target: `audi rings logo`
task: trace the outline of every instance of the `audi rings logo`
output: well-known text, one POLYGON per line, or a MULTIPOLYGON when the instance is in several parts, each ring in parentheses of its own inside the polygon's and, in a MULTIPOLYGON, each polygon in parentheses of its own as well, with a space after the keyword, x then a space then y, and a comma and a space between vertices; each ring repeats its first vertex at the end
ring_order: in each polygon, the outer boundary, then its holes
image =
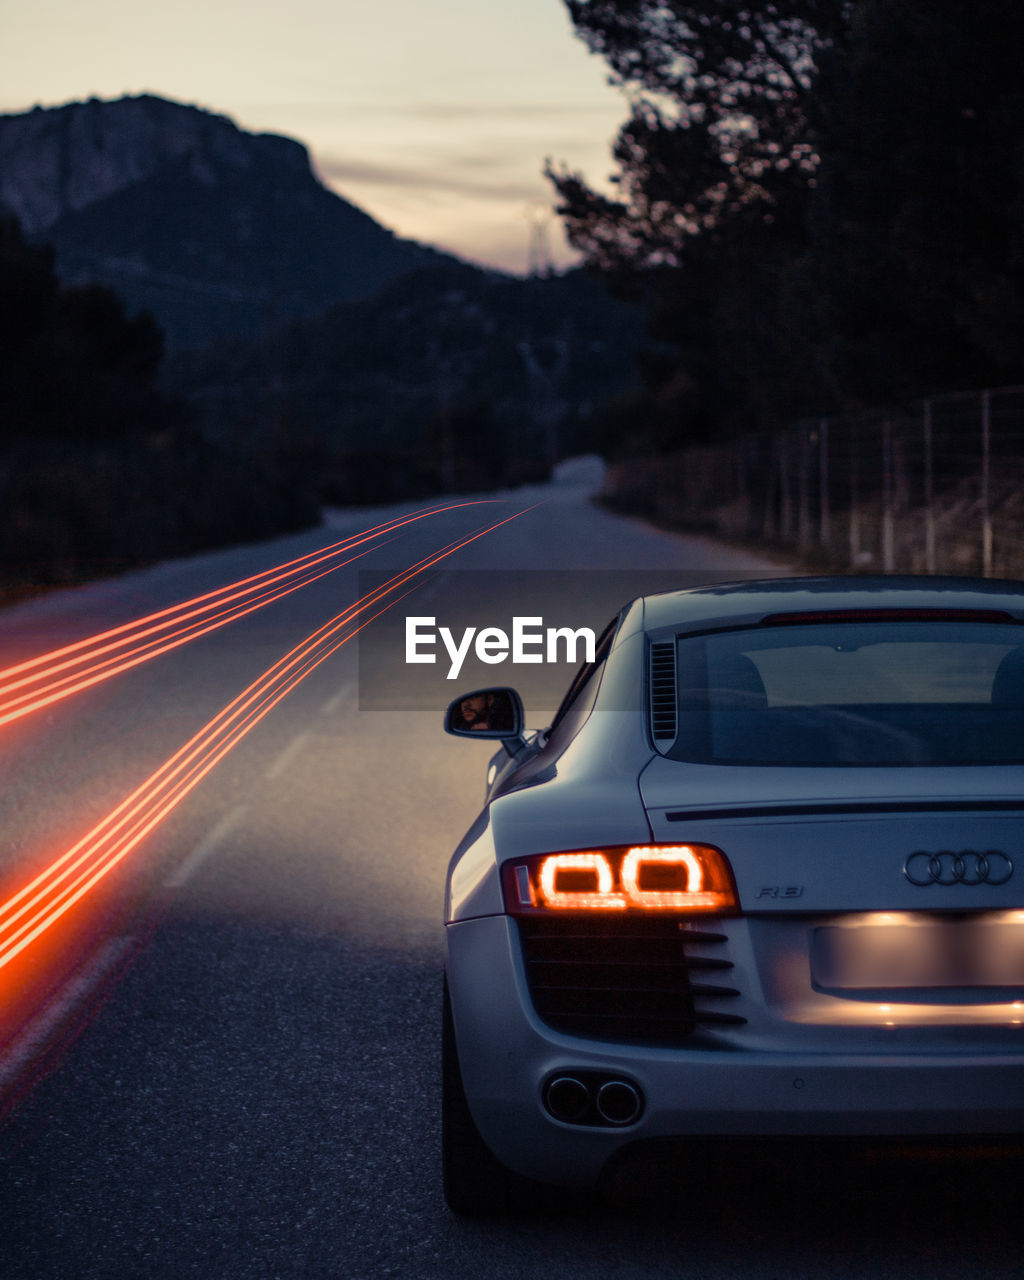
POLYGON ((935 884, 949 886, 956 884, 998 886, 1006 883, 1013 874, 1014 864, 1005 853, 995 850, 980 852, 969 850, 959 852, 945 851, 934 852, 918 851, 909 856, 903 867, 903 873, 911 884, 922 887, 935 884))

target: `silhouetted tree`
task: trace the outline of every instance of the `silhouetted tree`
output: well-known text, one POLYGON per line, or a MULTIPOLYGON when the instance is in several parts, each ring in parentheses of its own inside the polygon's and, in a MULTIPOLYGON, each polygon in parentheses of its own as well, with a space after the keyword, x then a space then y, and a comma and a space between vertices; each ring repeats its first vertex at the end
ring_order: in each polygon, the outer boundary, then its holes
POLYGON ((0 214, 0 342, 7 357, 0 367, 0 376, 13 374, 15 366, 43 330, 52 323, 58 290, 54 269, 54 256, 51 248, 27 244, 17 218, 10 214, 0 214))
POLYGON ((161 334, 150 315, 127 316, 121 300, 105 286, 59 288, 51 251, 27 242, 13 217, 0 221, 0 595, 41 584, 70 582, 166 556, 273 534, 316 521, 318 509, 296 484, 284 482, 260 459, 239 456, 206 442, 184 422, 182 406, 159 391, 155 382, 162 350, 161 334))
POLYGON ((120 298, 110 289, 95 285, 61 289, 56 278, 52 251, 26 241, 14 216, 0 218, 0 412, 0 429, 7 436, 109 439, 165 425, 177 416, 176 408, 154 388, 162 353, 162 337, 154 319, 146 312, 130 319, 120 298))
POLYGON ((815 285, 828 306, 822 324, 830 337, 829 364, 833 383, 862 400, 1018 379, 1024 372, 1024 95, 1019 51, 1024 40, 1024 8, 1015 0, 859 0, 842 56, 826 59, 814 113, 823 151, 810 218, 815 285))
POLYGON ((1024 376, 1024 166, 1021 161, 1024 103, 1017 53, 1024 30, 1024 9, 1014 0, 656 0, 565 0, 577 29, 631 95, 631 113, 615 144, 617 196, 604 196, 571 170, 550 170, 570 239, 620 290, 647 298, 652 332, 679 353, 649 380, 646 407, 654 421, 676 420, 652 433, 666 448, 692 437, 849 405, 1024 376))
POLYGON ((571 239, 598 266, 675 266, 691 257, 695 242, 730 234, 734 224, 779 223, 801 206, 817 159, 806 110, 817 79, 820 56, 840 34, 847 5, 840 0, 669 0, 565 0, 581 38, 607 59, 615 78, 629 93, 633 108, 614 149, 622 198, 614 201, 596 194, 577 173, 552 172, 571 239))
POLYGON ((615 144, 617 199, 595 192, 579 174, 549 168, 570 240, 583 251, 588 265, 609 274, 616 290, 646 298, 654 337, 679 351, 675 367, 660 363, 648 389, 648 414, 664 423, 654 434, 665 445, 793 412, 807 387, 794 387, 788 356, 809 324, 800 273, 793 269, 805 242, 805 215, 819 158, 811 111, 822 56, 842 40, 848 5, 840 0, 779 0, 775 2, 623 0, 565 0, 571 16, 590 47, 603 54, 632 99, 632 111, 615 144))

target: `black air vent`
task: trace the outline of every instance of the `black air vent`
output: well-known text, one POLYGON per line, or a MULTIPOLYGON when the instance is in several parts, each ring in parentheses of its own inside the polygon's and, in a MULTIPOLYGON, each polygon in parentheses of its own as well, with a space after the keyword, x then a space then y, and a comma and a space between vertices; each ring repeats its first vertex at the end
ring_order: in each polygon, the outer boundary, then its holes
POLYGON ((518 920, 531 996, 538 1016, 552 1028, 572 1035, 620 1042, 670 1045, 684 1043, 697 1029, 743 1025, 745 1019, 727 1009, 740 992, 725 983, 733 966, 724 956, 708 955, 728 940, 710 927, 683 928, 680 918, 633 916, 622 918, 580 913, 556 917, 524 916, 518 920))
POLYGON ((657 746, 666 749, 671 746, 677 735, 676 658, 675 641, 652 643, 650 653, 650 712, 652 736, 657 746))

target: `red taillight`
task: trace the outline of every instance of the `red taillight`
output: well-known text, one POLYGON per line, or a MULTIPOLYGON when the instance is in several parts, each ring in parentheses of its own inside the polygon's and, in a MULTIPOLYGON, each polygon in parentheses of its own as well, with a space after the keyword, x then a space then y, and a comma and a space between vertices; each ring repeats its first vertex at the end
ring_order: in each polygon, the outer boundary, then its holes
POLYGON ((503 866, 503 884, 507 909, 514 914, 556 911, 673 911, 683 913, 723 912, 737 909, 738 901, 728 861, 718 849, 703 844, 629 846, 550 853, 513 861, 503 866))

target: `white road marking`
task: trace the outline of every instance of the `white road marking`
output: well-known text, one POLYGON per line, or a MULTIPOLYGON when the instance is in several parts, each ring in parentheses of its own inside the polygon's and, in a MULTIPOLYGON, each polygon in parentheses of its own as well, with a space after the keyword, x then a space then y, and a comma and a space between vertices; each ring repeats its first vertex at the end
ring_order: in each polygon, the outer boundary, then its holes
POLYGON ((59 989, 10 1047, 0 1058, 0 1090, 15 1080, 26 1067, 38 1057, 56 1028, 71 1014, 108 975, 135 944, 135 939, 129 935, 108 940, 84 967, 59 989))
POLYGON ((350 700, 355 689, 355 682, 349 681, 344 685, 329 699, 322 705, 321 713, 325 715, 332 715, 350 700))
POLYGON ((281 752, 266 771, 265 776, 266 780, 273 780, 280 776, 287 768, 304 746, 310 735, 308 731, 302 731, 281 752))
POLYGON ((196 846, 188 856, 164 882, 165 887, 171 889, 181 888, 201 865, 213 854, 232 830, 240 823, 246 812, 246 805, 238 805, 226 813, 196 846))

